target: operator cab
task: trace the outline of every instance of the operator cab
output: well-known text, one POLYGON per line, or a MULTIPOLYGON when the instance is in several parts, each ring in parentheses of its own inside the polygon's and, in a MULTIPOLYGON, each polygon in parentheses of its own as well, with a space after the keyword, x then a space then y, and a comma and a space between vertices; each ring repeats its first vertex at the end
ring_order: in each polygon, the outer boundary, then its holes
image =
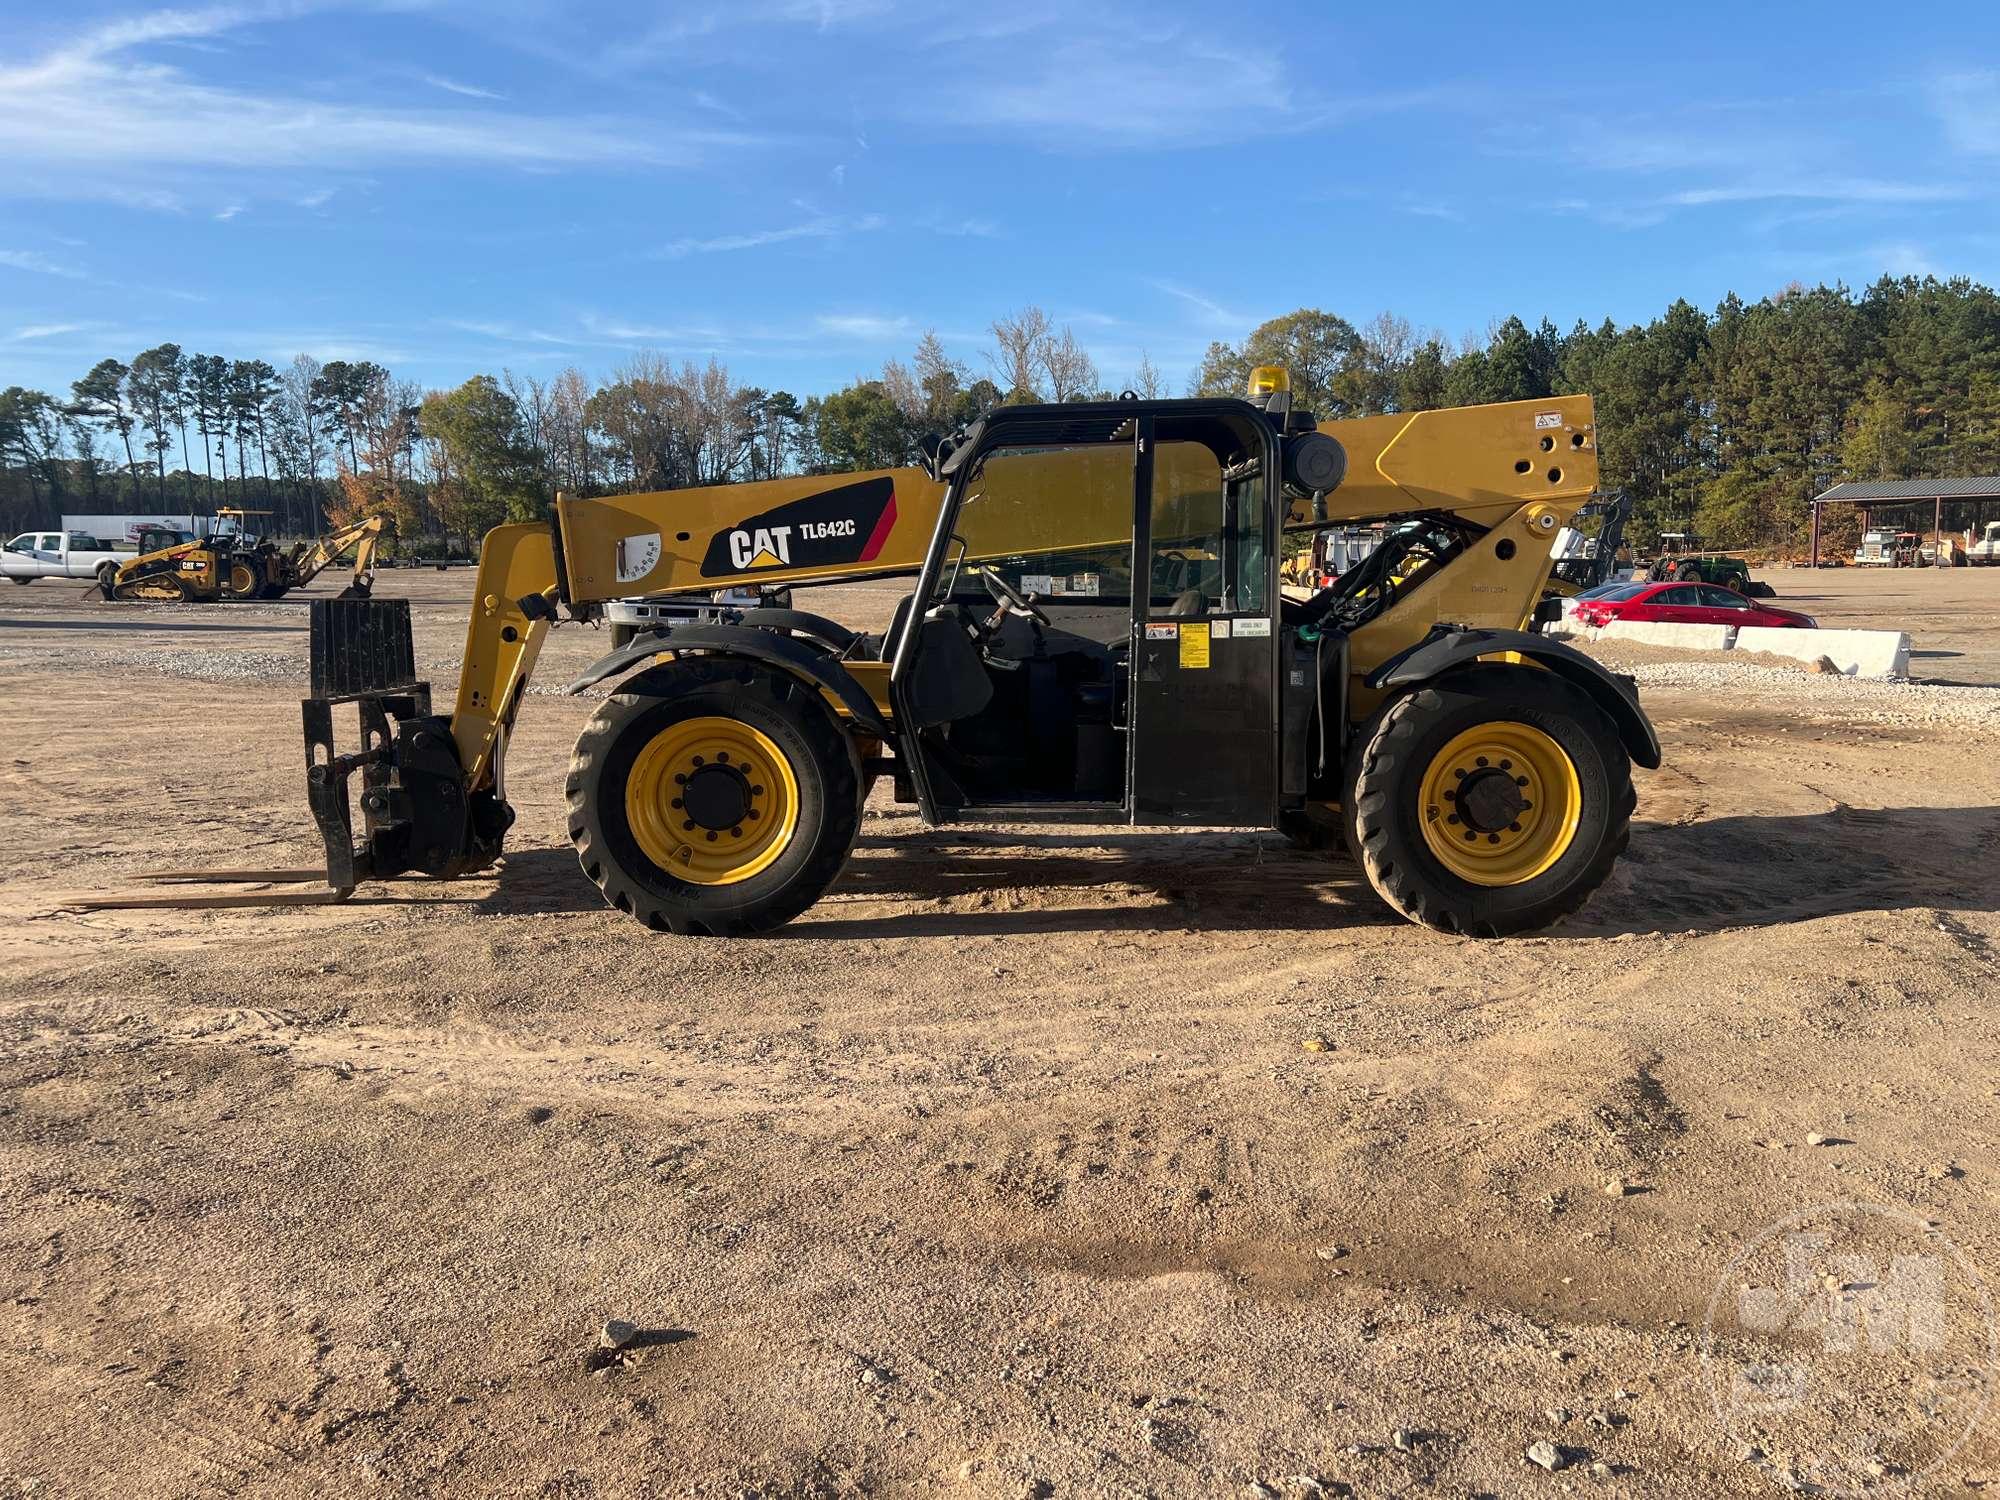
POLYGON ((973 426, 935 465, 948 490, 922 575, 882 645, 902 740, 899 775, 932 819, 1270 825, 1280 798, 1279 600, 1276 543, 1288 402, 1273 412, 1245 400, 1124 401, 1000 410, 973 426))

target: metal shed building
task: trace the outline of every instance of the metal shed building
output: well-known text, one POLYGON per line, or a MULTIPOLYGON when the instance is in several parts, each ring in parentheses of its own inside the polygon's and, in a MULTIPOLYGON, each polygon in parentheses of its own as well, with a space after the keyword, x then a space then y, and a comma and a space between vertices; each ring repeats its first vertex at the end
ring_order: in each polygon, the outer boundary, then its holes
POLYGON ((1822 506, 1849 503, 1860 507, 1863 532, 1869 530, 1872 510, 1877 507, 1906 506, 1930 502, 1933 506, 1933 546, 1941 543, 1943 504, 1948 501, 1955 503, 1968 502, 1975 504, 1975 528, 1985 517, 1984 507, 1987 502, 2000 503, 2000 475, 1952 479, 1930 479, 1841 483, 1811 501, 1811 566, 1819 567, 1822 506))

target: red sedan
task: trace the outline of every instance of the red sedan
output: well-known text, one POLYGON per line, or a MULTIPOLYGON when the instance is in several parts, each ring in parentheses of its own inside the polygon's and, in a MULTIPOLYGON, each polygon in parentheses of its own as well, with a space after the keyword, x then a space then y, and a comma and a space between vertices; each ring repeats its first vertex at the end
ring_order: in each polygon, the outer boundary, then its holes
POLYGON ((1598 627, 1615 621, 1633 621, 1765 627, 1816 628, 1816 620, 1811 616, 1754 601, 1730 589, 1705 583, 1635 583, 1601 591, 1576 603, 1575 616, 1580 623, 1598 627))

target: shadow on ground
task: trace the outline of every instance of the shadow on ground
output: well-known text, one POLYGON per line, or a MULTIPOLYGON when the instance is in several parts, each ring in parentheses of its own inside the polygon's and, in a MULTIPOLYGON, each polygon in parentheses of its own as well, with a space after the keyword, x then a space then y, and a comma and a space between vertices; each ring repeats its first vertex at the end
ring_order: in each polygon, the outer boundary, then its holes
MULTIPOLYGON (((1236 833, 1006 832, 967 829, 865 837, 834 888, 804 917, 815 939, 1149 930, 1328 931, 1396 923, 1351 860, 1296 851, 1277 835, 1236 833), (893 908, 863 915, 852 908, 880 902, 893 908)), ((1688 825, 1636 822, 1630 846, 1604 890, 1556 933, 1583 936, 1761 926, 1856 912, 1920 907, 1988 911, 2000 909, 2000 887, 1982 877, 2000 860, 2000 807, 1859 809, 1839 806, 1821 813, 1713 818, 1688 825)), ((603 900, 565 847, 512 851, 478 908, 498 915, 601 911, 603 900)))

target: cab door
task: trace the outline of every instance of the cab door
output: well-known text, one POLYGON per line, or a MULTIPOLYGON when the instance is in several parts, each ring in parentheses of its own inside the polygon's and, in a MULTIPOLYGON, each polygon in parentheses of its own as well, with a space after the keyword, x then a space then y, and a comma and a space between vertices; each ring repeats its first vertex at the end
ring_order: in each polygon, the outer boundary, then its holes
POLYGON ((1244 423, 1243 442, 1257 457, 1248 473, 1239 462, 1227 474, 1211 444, 1177 440, 1172 420, 1141 419, 1137 447, 1128 781, 1133 823, 1264 827, 1275 826, 1279 785, 1278 606, 1272 470, 1277 458, 1264 432, 1244 423))

